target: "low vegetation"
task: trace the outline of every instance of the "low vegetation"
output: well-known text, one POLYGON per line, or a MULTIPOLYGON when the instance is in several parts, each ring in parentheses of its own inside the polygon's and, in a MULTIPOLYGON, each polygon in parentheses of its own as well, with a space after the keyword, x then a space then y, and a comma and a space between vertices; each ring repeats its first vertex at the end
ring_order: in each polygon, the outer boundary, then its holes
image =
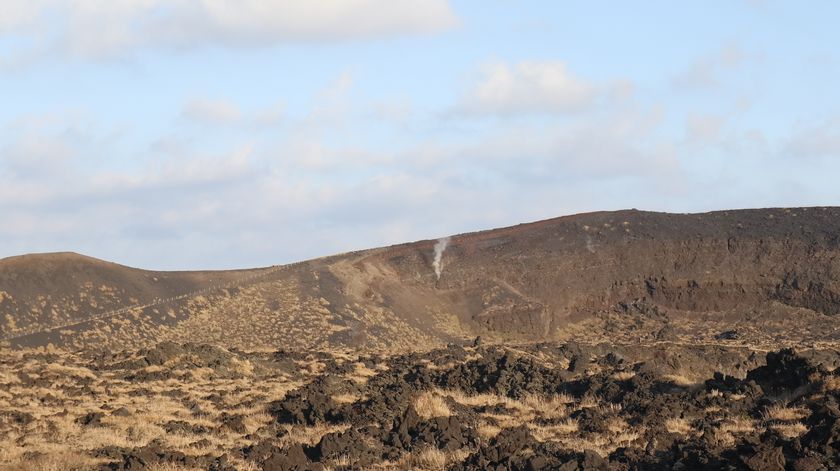
MULTIPOLYGON (((693 467, 700 463, 720 469, 729 466, 764 469, 781 456, 792 469, 803 452, 828 469, 837 465, 835 454, 823 452, 831 439, 829 424, 839 424, 826 405, 839 399, 836 374, 791 351, 772 352, 741 378, 720 374, 700 377, 697 365, 687 372, 672 368, 668 355, 680 355, 685 369, 687 355, 672 348, 644 353, 636 360, 609 347, 588 347, 578 344, 549 344, 515 348, 452 346, 422 354, 392 355, 314 352, 232 351, 206 345, 164 342, 154 348, 108 355, 22 350, 0 352, 0 470, 256 470, 326 469, 409 470, 554 469, 568 462, 619 469, 693 467)), ((722 352, 710 349, 708 357, 722 352)))

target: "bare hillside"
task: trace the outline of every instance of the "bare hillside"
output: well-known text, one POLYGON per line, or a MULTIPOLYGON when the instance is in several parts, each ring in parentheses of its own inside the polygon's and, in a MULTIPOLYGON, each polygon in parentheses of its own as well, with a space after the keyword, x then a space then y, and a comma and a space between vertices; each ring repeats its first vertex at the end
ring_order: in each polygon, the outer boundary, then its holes
POLYGON ((613 342, 741 343, 772 348, 789 344, 830 345, 840 339, 840 331, 825 319, 840 313, 840 208, 793 208, 728 211, 699 214, 667 214, 632 210, 584 214, 451 237, 439 260, 440 278, 435 271, 435 247, 440 241, 430 240, 334 256, 286 266, 247 272, 160 273, 137 270, 68 254, 19 257, 0 261, 1 329, 14 345, 64 345, 76 347, 143 346, 162 340, 196 341, 238 348, 299 349, 345 347, 409 350, 480 337, 488 341, 523 342, 574 339, 594 343, 607 339, 613 342))

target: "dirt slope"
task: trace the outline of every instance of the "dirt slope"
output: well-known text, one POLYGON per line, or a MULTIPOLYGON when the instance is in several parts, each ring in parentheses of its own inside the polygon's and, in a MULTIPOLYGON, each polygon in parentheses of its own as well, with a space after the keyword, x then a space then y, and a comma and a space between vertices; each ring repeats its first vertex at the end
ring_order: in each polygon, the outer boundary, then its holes
POLYGON ((151 273, 66 254, 0 260, 0 329, 13 345, 64 345, 76 347, 144 346, 160 340, 195 341, 242 348, 297 349, 352 347, 413 350, 481 336, 487 341, 529 341, 575 339, 593 343, 606 340, 615 343, 729 343, 771 349, 786 345, 832 346, 839 342, 840 330, 826 320, 840 312, 840 208, 796 208, 728 211, 699 214, 671 214, 634 211, 590 213, 453 237, 442 257, 443 270, 439 280, 433 268, 435 242, 431 240, 335 256, 257 272, 258 277, 245 280, 246 272, 151 273), (221 285, 226 288, 72 325, 68 325, 112 310, 221 285), (18 336, 32 326, 39 326, 37 335, 18 336))
POLYGON ((85 320, 131 306, 138 306, 232 282, 262 271, 258 270, 213 272, 160 272, 140 270, 73 253, 50 253, 19 256, 0 260, 0 336, 15 336, 32 331, 39 331, 85 320))

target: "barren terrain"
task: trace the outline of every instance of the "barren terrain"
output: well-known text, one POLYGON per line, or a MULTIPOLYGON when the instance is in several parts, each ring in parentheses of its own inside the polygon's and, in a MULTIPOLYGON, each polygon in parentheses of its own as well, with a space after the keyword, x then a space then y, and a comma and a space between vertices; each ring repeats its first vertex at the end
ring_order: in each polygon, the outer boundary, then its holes
POLYGON ((440 255, 440 277, 434 269, 436 239, 351 253, 282 266, 226 272, 148 272, 72 254, 29 255, 0 261, 0 469, 456 469, 837 469, 840 452, 840 276, 840 208, 792 208, 677 214, 625 211, 584 214, 452 237, 440 255))

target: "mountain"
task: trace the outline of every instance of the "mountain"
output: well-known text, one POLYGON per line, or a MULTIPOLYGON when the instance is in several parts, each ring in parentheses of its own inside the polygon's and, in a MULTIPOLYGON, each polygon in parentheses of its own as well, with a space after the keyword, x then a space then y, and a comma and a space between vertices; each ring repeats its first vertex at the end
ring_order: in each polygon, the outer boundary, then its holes
POLYGON ((663 342, 706 344, 732 339, 755 346, 791 343, 832 344, 840 338, 840 331, 826 321, 840 311, 840 208, 820 207, 720 211, 700 214, 671 214, 630 210, 582 214, 450 237, 440 257, 440 277, 435 272, 435 246, 443 247, 442 241, 428 240, 332 256, 289 265, 239 271, 159 272, 139 270, 69 253, 20 256, 0 260, 0 337, 15 347, 53 345, 79 349, 147 346, 165 340, 202 342, 250 350, 354 348, 393 350, 423 349, 482 336, 485 341, 524 342, 547 340, 624 343, 663 342))

